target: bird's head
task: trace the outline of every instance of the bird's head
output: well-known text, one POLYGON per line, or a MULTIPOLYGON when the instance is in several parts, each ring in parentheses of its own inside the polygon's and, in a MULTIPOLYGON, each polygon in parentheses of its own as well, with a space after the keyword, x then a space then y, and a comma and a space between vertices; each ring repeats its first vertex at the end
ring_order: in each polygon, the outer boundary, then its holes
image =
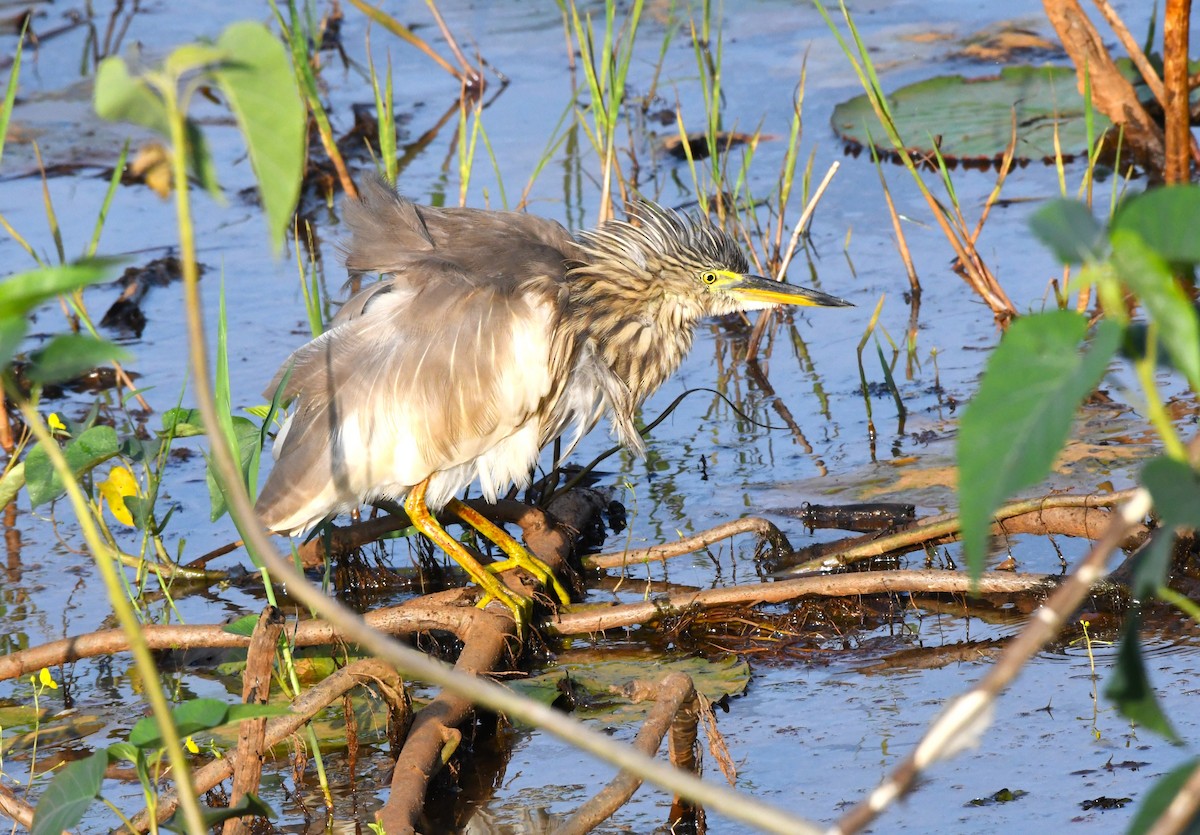
POLYGON ((765 308, 776 304, 834 307, 851 306, 848 301, 814 290, 767 279, 751 273, 747 258, 734 238, 704 218, 695 218, 677 213, 647 201, 634 206, 631 221, 610 221, 593 231, 580 233, 580 242, 592 257, 589 272, 605 276, 627 294, 669 298, 695 318, 765 308))

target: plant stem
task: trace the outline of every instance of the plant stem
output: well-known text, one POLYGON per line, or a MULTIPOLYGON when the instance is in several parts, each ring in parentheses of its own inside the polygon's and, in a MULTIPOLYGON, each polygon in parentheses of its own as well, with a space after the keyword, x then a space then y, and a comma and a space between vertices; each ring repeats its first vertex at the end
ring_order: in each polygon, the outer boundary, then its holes
POLYGON ((93 555, 118 622, 127 637, 136 668, 142 679, 145 696, 161 731, 165 750, 172 768, 187 830, 195 835, 202 835, 206 831, 198 801, 192 783, 190 766, 187 760, 181 739, 175 726, 156 665, 142 633, 142 626, 124 592, 123 586, 116 570, 114 556, 97 529, 86 499, 61 450, 34 407, 23 399, 19 404, 25 422, 46 452, 55 470, 61 479, 80 525, 81 531, 93 555))

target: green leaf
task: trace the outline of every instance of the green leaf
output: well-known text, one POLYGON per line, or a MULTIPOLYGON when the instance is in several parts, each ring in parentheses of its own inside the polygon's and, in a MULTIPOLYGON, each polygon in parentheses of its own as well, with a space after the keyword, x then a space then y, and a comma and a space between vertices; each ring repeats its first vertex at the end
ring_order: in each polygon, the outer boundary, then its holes
MULTIPOLYGON (((184 702, 172 710, 172 717, 179 735, 185 737, 203 731, 208 731, 229 723, 252 718, 281 716, 289 713, 289 707, 282 705, 262 705, 228 704, 218 699, 198 698, 184 702)), ((160 729, 155 717, 145 717, 136 723, 130 733, 129 744, 141 749, 161 747, 163 743, 160 729)))
POLYGON ((230 59, 210 71, 225 94, 241 128, 257 180, 273 246, 277 252, 284 241, 297 203, 303 173, 307 117, 288 54, 282 42, 265 27, 255 22, 241 22, 228 26, 217 42, 230 59))
POLYGON ((1080 351, 1087 328, 1086 317, 1070 311, 1053 311, 1016 319, 989 360, 980 388, 961 418, 958 445, 958 488, 964 549, 972 577, 982 574, 988 534, 994 511, 1005 498, 1044 479, 1065 442, 1078 407, 1099 382, 1119 342, 1122 330, 1114 322, 1102 322, 1096 329, 1090 348, 1080 351))
POLYGON ((171 408, 163 414, 163 427, 160 434, 164 436, 169 435, 178 438, 201 436, 205 434, 202 417, 198 409, 178 408, 171 408))
POLYGON ((132 763, 137 763, 141 754, 139 749, 132 745, 126 742, 117 742, 109 746, 107 750, 108 758, 109 762, 113 762, 126 761, 132 763))
POLYGON ((1174 529, 1181 526, 1194 527, 1200 516, 1200 475, 1186 463, 1161 455, 1147 463, 1142 471, 1141 481, 1150 492, 1161 521, 1161 530, 1155 533, 1154 541, 1142 555, 1136 567, 1133 582, 1133 594, 1135 598, 1144 599, 1150 596, 1167 581, 1171 553, 1175 538, 1174 529))
MULTIPOLYGON (((206 830, 210 830, 227 820, 250 815, 271 818, 275 816, 274 810, 265 802, 252 793, 247 793, 235 804, 220 808, 202 808, 202 815, 206 830)), ((171 818, 160 826, 166 830, 176 832, 188 832, 181 810, 177 810, 171 818)))
POLYGON ((24 316, 0 317, 0 369, 6 368, 11 362, 19 347, 27 329, 27 322, 24 316))
POLYGON ((0 283, 0 321, 13 317, 23 317, 44 301, 60 294, 74 291, 103 280, 106 276, 109 261, 91 260, 64 265, 44 268, 10 276, 0 283))
POLYGON ((188 118, 185 125, 189 170, 194 174, 210 196, 219 203, 223 204, 224 200, 216 173, 216 167, 208 148, 206 139, 196 124, 188 118))
POLYGON ((101 61, 96 72, 93 102, 97 114, 107 120, 135 124, 149 129, 165 138, 170 137, 169 114, 164 100, 145 79, 130 75, 125 60, 116 56, 111 56, 101 61))
POLYGON ((164 68, 169 76, 177 80, 189 72, 210 68, 228 59, 230 54, 224 49, 209 43, 195 42, 176 47, 164 61, 164 68))
MULTIPOLYGON (((932 158, 935 151, 948 161, 990 162, 998 160, 1004 153, 1012 137, 1014 115, 1017 133, 1016 160, 1053 161, 1056 151, 1056 138, 1063 155, 1069 158, 1086 152, 1088 141, 1084 98, 1077 91, 1076 73, 1070 67, 1046 66, 1006 66, 998 76, 968 79, 960 75, 936 77, 905 86, 887 95, 887 102, 898 132, 910 153, 932 158)), ((883 137, 887 134, 865 93, 835 106, 830 123, 843 140, 890 154, 894 151, 889 142, 879 146, 867 136, 883 137)), ((1101 131, 1109 127, 1106 119, 1096 118, 1097 126, 1101 131)))
MULTIPOLYGON (((184 737, 222 725, 227 721, 229 705, 221 700, 206 698, 196 698, 183 703, 172 710, 172 718, 180 737, 184 737)), ((150 716, 139 720, 131 730, 128 741, 133 746, 143 749, 161 747, 163 743, 161 731, 156 717, 150 716)))
POLYGON ((1121 231, 1135 233, 1152 250, 1165 260, 1174 264, 1189 265, 1200 263, 1200 236, 1195 235, 1195 223, 1200 214, 1200 187, 1188 185, 1154 188, 1122 202, 1111 223, 1111 231, 1115 233, 1121 231))
MULTIPOLYGON (((235 448, 243 474, 247 473, 254 455, 258 451, 260 442, 260 429, 253 421, 241 416, 231 416, 235 448)), ((216 521, 228 511, 226 499, 210 460, 206 478, 210 493, 211 511, 211 520, 216 521)))
POLYGON ((40 797, 34 813, 30 835, 60 835, 65 830, 75 827, 82 819, 87 809, 99 794, 108 760, 107 751, 100 750, 83 759, 70 762, 56 774, 40 797))
POLYGON ((70 380, 103 364, 127 360, 130 355, 128 351, 110 341, 83 334, 63 334, 55 337, 43 347, 31 355, 31 365, 28 374, 33 381, 45 384, 70 380))
MULTIPOLYGON (((1200 764, 1200 758, 1194 758, 1173 769, 1157 781, 1145 797, 1126 831, 1127 835, 1143 835, 1148 832, 1179 794, 1190 776, 1200 764)), ((1200 835, 1200 819, 1193 817, 1181 831, 1185 835, 1200 835)))
POLYGON ((1161 709, 1146 672, 1141 652, 1139 634, 1141 623, 1140 613, 1135 609, 1128 617, 1124 625, 1115 667, 1104 690, 1104 695, 1113 702, 1125 717, 1177 744, 1182 742, 1161 709))
MULTIPOLYGON (((115 430, 108 426, 93 426, 67 444, 63 451, 73 474, 77 478, 118 454, 119 446, 115 430)), ((31 449, 26 457, 25 466, 26 486, 32 509, 61 496, 65 490, 44 449, 40 445, 31 449)))
MULTIPOLYGON (((171 114, 164 99, 144 77, 133 77, 122 58, 111 56, 102 61, 97 69, 95 84, 94 106, 98 115, 109 121, 126 122, 147 128, 169 140, 171 114)), ((202 134, 193 122, 185 120, 186 152, 190 169, 210 194, 219 199, 220 191, 213 162, 202 134)))
POLYGON ((247 637, 252 636, 259 619, 259 615, 250 614, 236 620, 223 626, 222 631, 232 634, 247 637))
POLYGON ((641 649, 607 650, 601 653, 586 650, 562 653, 545 673, 508 683, 512 690, 549 705, 563 695, 560 684, 565 677, 570 676, 573 691, 579 700, 574 708, 577 718, 603 717, 606 723, 622 721, 641 721, 650 705, 646 702, 632 703, 623 691, 634 682, 659 677, 678 670, 692 677, 695 688, 711 701, 743 693, 750 682, 750 667, 744 660, 731 655, 712 660, 696 656, 679 656, 641 649))
POLYGON ((1200 319, 1193 304, 1164 259, 1149 247, 1138 234, 1127 230, 1115 230, 1111 236, 1113 251, 1111 260, 1118 279, 1137 295, 1158 327, 1161 341, 1176 368, 1185 376, 1194 391, 1200 391, 1200 319))
POLYGON ((1063 264, 1074 264, 1103 259, 1107 247, 1103 228, 1086 205, 1077 200, 1057 199, 1046 203, 1030 218, 1030 225, 1034 233, 1054 254, 1063 264))

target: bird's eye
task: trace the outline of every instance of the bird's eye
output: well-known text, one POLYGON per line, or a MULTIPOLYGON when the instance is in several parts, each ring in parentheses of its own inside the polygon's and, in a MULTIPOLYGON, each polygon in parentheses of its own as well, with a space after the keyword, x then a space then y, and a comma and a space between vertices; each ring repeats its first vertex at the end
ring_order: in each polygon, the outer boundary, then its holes
POLYGON ((716 273, 712 271, 705 271, 700 274, 701 281, 707 285, 712 285, 716 283, 717 279, 716 273))

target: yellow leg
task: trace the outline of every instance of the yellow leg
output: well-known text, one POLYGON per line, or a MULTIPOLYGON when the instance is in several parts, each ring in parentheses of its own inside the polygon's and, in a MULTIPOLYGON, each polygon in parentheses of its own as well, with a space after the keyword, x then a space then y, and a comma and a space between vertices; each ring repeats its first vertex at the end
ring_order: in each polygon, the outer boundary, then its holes
POLYGON ((440 525, 429 510, 425 500, 428 483, 427 479, 411 489, 404 501, 404 507, 412 524, 459 564, 486 593, 480 605, 485 605, 492 597, 511 609, 519 631, 523 632, 529 617, 532 601, 512 591, 505 586, 440 525))
POLYGON ((497 573, 513 567, 520 567, 530 572, 544 584, 552 586, 561 603, 565 605, 571 602, 568 593, 548 566, 530 552, 502 528, 471 507, 455 498, 447 505, 448 509, 507 554, 507 560, 485 566, 489 571, 497 573))

